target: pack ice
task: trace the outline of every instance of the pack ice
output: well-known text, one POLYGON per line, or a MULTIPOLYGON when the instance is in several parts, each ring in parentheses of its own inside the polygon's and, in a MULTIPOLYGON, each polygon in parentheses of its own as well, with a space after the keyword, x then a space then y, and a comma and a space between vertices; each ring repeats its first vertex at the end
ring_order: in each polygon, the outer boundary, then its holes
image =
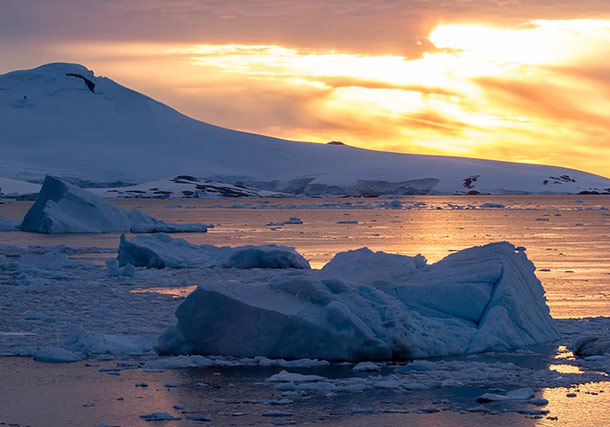
POLYGON ((136 267, 159 268, 206 268, 217 267, 246 269, 251 268, 287 268, 306 269, 310 268, 309 262, 292 247, 271 245, 232 247, 219 247, 211 245, 194 245, 183 239, 174 239, 166 234, 162 233, 150 236, 139 236, 129 241, 122 234, 118 254, 119 266, 131 264, 136 267))
POLYGON ((46 176, 39 194, 35 202, 26 214, 20 226, 21 231, 27 231, 53 234, 58 233, 93 233, 116 232, 148 233, 155 232, 207 232, 206 226, 201 224, 171 224, 151 217, 135 209, 131 210, 125 210, 86 190, 54 177, 46 176))
POLYGON ((501 351, 557 340, 559 336, 552 321, 541 284, 534 274, 535 268, 526 255, 505 241, 457 252, 430 266, 422 256, 408 257, 363 249, 338 254, 320 271, 289 271, 278 273, 270 281, 254 283, 231 282, 199 286, 176 310, 177 325, 168 329, 160 338, 156 350, 161 354, 206 354, 240 356, 263 356, 288 359, 307 358, 350 361, 418 358, 488 351, 501 351))
POLYGON ((0 231, 17 231, 19 226, 19 221, 15 221, 0 217, 0 231))

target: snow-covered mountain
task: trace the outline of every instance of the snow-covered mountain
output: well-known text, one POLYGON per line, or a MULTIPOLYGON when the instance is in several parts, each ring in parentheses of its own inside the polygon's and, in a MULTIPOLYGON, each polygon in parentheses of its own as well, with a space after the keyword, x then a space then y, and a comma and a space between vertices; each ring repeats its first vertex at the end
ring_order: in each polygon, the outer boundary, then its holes
POLYGON ((122 187, 185 175, 270 191, 292 193, 377 195, 381 194, 522 193, 555 193, 610 192, 610 179, 564 168, 449 157, 402 154, 366 150, 339 144, 328 145, 289 141, 221 128, 189 118, 163 104, 103 77, 98 77, 82 65, 55 63, 28 70, 11 72, 0 77, 0 175, 22 181, 41 182, 46 174, 52 174, 89 187, 122 187))
POLYGON ((290 194, 274 192, 255 188, 250 188, 243 186, 203 179, 190 176, 181 175, 170 179, 160 180, 127 187, 97 188, 91 189, 92 192, 106 198, 202 198, 239 197, 289 197, 290 194))

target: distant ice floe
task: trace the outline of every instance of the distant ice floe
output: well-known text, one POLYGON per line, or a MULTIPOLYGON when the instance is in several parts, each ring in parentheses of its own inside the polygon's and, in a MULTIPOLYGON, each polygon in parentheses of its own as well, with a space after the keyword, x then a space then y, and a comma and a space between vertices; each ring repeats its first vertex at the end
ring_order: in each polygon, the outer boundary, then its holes
POLYGON ((269 222, 265 225, 270 226, 276 226, 291 225, 296 225, 303 224, 303 220, 297 217, 290 217, 288 220, 280 222, 269 222))
POLYGON ((146 233, 157 232, 207 232, 207 226, 200 224, 171 224, 151 217, 137 210, 125 210, 88 191, 54 177, 47 176, 36 201, 26 214, 19 230, 52 234, 61 233, 95 233, 118 232, 146 233))
POLYGON ((500 351, 553 341, 559 338, 545 302, 544 291, 534 272, 534 267, 523 252, 516 252, 513 245, 503 242, 460 251, 435 264, 427 265, 423 257, 410 257, 371 252, 366 249, 339 254, 321 271, 279 274, 265 282, 231 282, 201 286, 189 295, 176 311, 178 325, 168 329, 159 339, 157 349, 160 354, 207 354, 237 356, 265 356, 273 358, 311 358, 354 361, 421 358, 488 351, 500 351))
POLYGON ((2 217, 0 217, 0 231, 18 231, 18 228, 20 224, 20 221, 16 221, 7 219, 2 217))
POLYGON ((155 341, 154 337, 146 336, 117 335, 98 333, 92 333, 86 330, 81 326, 75 326, 70 327, 64 346, 65 349, 79 354, 84 358, 95 357, 104 354, 115 356, 131 356, 145 354, 152 352, 155 341))
POLYGON ((252 268, 260 268, 283 269, 287 268, 304 269, 310 269, 309 262, 292 247, 272 245, 232 247, 221 247, 210 245, 194 245, 183 239, 174 239, 166 234, 161 233, 150 236, 139 236, 129 241, 122 235, 118 253, 119 265, 124 266, 130 264, 137 267, 158 268, 210 268, 214 267, 247 269, 252 268))

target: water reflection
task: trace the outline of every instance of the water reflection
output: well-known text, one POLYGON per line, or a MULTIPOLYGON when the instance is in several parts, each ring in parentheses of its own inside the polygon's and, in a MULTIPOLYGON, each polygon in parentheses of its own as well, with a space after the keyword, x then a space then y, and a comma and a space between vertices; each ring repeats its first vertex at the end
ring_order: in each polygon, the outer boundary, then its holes
MULTIPOLYGON (((221 224, 207 233, 180 235, 192 243, 230 246, 273 243, 295 246, 310 262, 314 268, 320 268, 338 252, 365 246, 375 250, 411 255, 422 253, 432 263, 457 250, 496 241, 506 240, 527 248, 527 253, 538 269, 537 273, 545 288, 553 317, 560 318, 610 315, 610 258, 610 235, 607 231, 610 221, 607 211, 600 209, 610 207, 610 196, 419 196, 402 198, 404 209, 363 209, 368 205, 376 205, 384 200, 348 198, 328 199, 267 199, 215 200, 196 199, 176 200, 114 200, 118 204, 129 209, 138 207, 147 213, 170 222, 197 222, 221 224), (304 225, 289 225, 278 228, 265 226, 269 222, 280 222, 296 215, 304 220, 304 225), (504 204, 506 209, 473 209, 485 202, 504 204), (337 225, 339 220, 357 220, 358 224, 337 225), (319 209, 324 205, 332 205, 334 209, 319 209), (237 203, 246 209, 232 208, 237 203), (540 217, 549 221, 536 221, 540 217)), ((96 235, 43 235, 34 233, 0 232, 0 245, 36 245, 51 246, 61 244, 77 247, 117 248, 119 241, 119 233, 96 235)), ((0 207, 0 216, 14 219, 22 217, 31 203, 8 201, 0 207)))
POLYGON ((553 419, 542 418, 535 425, 542 426, 589 426, 593 427, 610 425, 610 387, 608 382, 590 383, 568 388, 554 388, 544 389, 541 396, 550 402, 545 408, 549 409, 553 419))
POLYGON ((182 298, 188 296, 191 292, 197 288, 197 285, 193 285, 189 286, 167 287, 135 288, 137 289, 130 290, 130 293, 156 293, 162 295, 167 295, 172 296, 175 298, 182 298))

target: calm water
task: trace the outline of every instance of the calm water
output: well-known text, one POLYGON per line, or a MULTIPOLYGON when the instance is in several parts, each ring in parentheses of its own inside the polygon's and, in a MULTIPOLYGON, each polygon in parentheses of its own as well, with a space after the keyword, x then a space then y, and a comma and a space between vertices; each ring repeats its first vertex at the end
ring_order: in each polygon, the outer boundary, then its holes
MULTIPOLYGON (((193 422, 184 418, 190 414, 211 413, 213 420, 209 425, 237 426, 252 425, 269 426, 281 419, 261 416, 267 410, 278 410, 293 413, 289 420, 297 420, 298 425, 367 426, 397 426, 401 425, 432 426, 516 426, 520 427, 565 426, 610 426, 610 389, 608 382, 585 384, 578 387, 544 389, 537 395, 550 401, 543 409, 550 411, 549 415, 536 418, 516 411, 532 406, 521 403, 490 403, 486 407, 500 411, 495 414, 471 413, 467 409, 476 406, 476 398, 488 390, 462 387, 399 392, 378 390, 361 393, 344 393, 330 397, 315 393, 299 397, 292 405, 276 406, 247 403, 247 400, 279 399, 278 393, 264 383, 264 379, 278 372, 279 368, 204 368, 171 370, 149 373, 138 370, 125 370, 118 376, 98 372, 98 367, 88 367, 83 363, 64 365, 39 363, 26 358, 0 358, 0 372, 4 372, 0 406, 0 424, 63 427, 95 426, 99 424, 129 426, 193 426, 193 422), (139 415, 158 411, 167 411, 183 417, 182 421, 147 423, 140 419, 139 415), (374 414, 354 413, 354 408, 370 408, 374 414), (439 412, 418 414, 419 409, 431 409, 439 412), (171 382, 183 384, 176 388, 164 387, 171 382), (388 410, 401 410, 409 413, 383 413, 388 410), (149 385, 145 388, 134 385, 143 382, 149 385), (568 393, 575 393, 577 397, 567 397, 568 393), (183 409, 171 409, 175 405, 183 409)), ((317 369, 290 369, 305 374, 317 374, 332 377, 354 376, 351 367, 333 366, 317 369)), ((111 367, 115 363, 102 361, 100 367, 111 367)))
MULTIPOLYGON (((192 243, 235 246, 240 245, 275 243, 293 246, 309 260, 314 268, 320 268, 337 252, 366 246, 372 249, 408 255, 424 254, 430 262, 435 262, 456 250, 506 239, 517 246, 525 246, 529 257, 538 268, 537 274, 546 290, 552 315, 558 317, 610 316, 610 223, 610 196, 419 196, 402 199, 404 206, 412 209, 363 209, 366 204, 375 205, 384 202, 378 199, 309 199, 151 200, 135 199, 114 201, 125 208, 138 208, 155 217, 172 222, 201 222, 217 225, 207 233, 180 235, 192 243), (269 222, 282 222, 293 216, 301 218, 305 224, 283 226, 277 229, 265 225, 269 222), (485 203, 505 204, 505 209, 468 209, 485 203), (338 224, 339 221, 358 221, 358 224, 338 224), (323 205, 333 207, 320 210, 323 205)), ((0 233, 0 245, 36 245, 49 246, 64 244, 74 247, 95 247, 117 248, 119 234, 91 235, 61 235, 49 236, 30 233, 0 233)), ((0 206, 0 216, 15 219, 21 218, 32 202, 6 202, 0 206)))
MULTIPOLYGON (((372 249, 409 255, 421 253, 434 263, 456 250, 505 239, 527 249, 527 254, 538 268, 537 274, 546 289, 552 316, 558 317, 610 316, 610 211, 601 208, 610 207, 610 196, 560 196, 448 197, 408 197, 402 201, 408 209, 363 209, 366 204, 375 205, 384 201, 375 199, 217 200, 118 200, 114 202, 126 208, 138 207, 150 215, 171 222, 203 222, 217 225, 207 233, 180 235, 193 243, 236 246, 240 245, 274 243, 294 246, 318 269, 337 252, 367 246, 372 249), (284 221, 293 216, 301 218, 305 224, 270 227, 266 223, 284 221), (485 203, 501 203, 505 209, 466 209, 485 203), (359 221, 355 224, 338 224, 339 221, 359 221), (333 209, 319 209, 324 204, 330 204, 333 209)), ((141 420, 138 415, 182 405, 185 410, 214 414, 213 425, 268 425, 279 420, 262 417, 264 411, 274 409, 294 412, 299 425, 351 425, 355 426, 438 425, 556 426, 561 425, 601 426, 610 424, 610 390, 607 382, 586 384, 572 388, 544 388, 537 394, 549 400, 550 417, 536 418, 513 411, 518 407, 497 405, 501 415, 479 414, 463 410, 475 405, 475 398, 487 390, 472 388, 443 388, 399 394, 390 391, 343 395, 333 398, 315 395, 287 407, 265 407, 249 404, 228 404, 218 398, 229 400, 277 398, 277 394, 260 382, 279 370, 268 368, 213 368, 170 370, 160 373, 146 373, 139 370, 121 372, 120 376, 107 375, 81 363, 65 366, 39 363, 23 358, 0 358, 0 370, 4 375, 0 403, 0 423, 18 422, 22 425, 82 426, 104 423, 114 425, 152 425, 141 420), (351 409, 370 407, 377 413, 371 415, 353 414, 351 409), (440 411, 432 414, 417 414, 419 408, 434 408, 440 411), (168 388, 163 385, 175 381, 186 383, 184 387, 168 388), (382 413, 387 409, 405 409, 409 414, 382 413), (212 387, 194 387, 195 382, 205 382, 212 387), (144 380, 150 387, 144 388, 134 386, 144 380), (232 418, 232 412, 247 414, 232 418), (577 397, 568 397, 568 392, 575 392, 577 397)), ((117 248, 120 234, 50 236, 31 233, 0 233, 0 245, 26 245, 117 248)), ((0 216, 21 219, 32 202, 6 202, 0 206, 0 216)), ((352 369, 334 366, 301 372, 332 377, 353 375, 352 369)), ((101 263, 110 252, 80 256, 87 262, 101 263)), ((543 368, 556 353, 552 348, 547 356, 534 359, 543 368)), ((512 357, 512 363, 530 364, 528 355, 512 357)), ((193 425, 191 421, 184 420, 159 425, 193 425)), ((571 365, 557 365, 556 369, 579 369, 571 365)))

